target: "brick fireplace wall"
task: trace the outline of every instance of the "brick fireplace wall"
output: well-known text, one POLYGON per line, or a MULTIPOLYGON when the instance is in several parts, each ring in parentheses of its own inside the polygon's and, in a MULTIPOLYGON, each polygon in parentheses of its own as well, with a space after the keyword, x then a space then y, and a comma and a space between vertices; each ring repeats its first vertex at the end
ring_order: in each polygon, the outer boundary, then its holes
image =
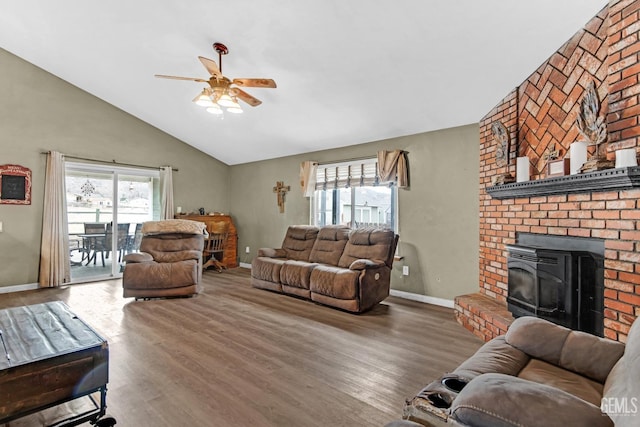
POLYGON ((524 82, 510 93, 480 121, 480 273, 479 293, 456 298, 456 317, 461 324, 486 340, 503 333, 513 319, 506 309, 507 285, 507 256, 505 245, 515 243, 518 232, 597 238, 605 241, 605 307, 604 334, 608 338, 625 342, 631 323, 640 315, 640 189, 502 199, 494 199, 486 191, 494 175, 508 171, 495 164, 495 145, 490 124, 499 119, 509 131, 512 146, 509 172, 515 176, 515 156, 528 156, 532 167, 532 180, 545 178, 546 162, 544 156, 551 143, 565 156, 571 143, 581 139, 574 124, 579 110, 579 102, 588 83, 594 81, 601 103, 601 114, 605 115, 608 134, 608 156, 613 159, 617 149, 639 147, 640 83, 639 41, 640 25, 640 0, 613 0, 545 62, 524 82))

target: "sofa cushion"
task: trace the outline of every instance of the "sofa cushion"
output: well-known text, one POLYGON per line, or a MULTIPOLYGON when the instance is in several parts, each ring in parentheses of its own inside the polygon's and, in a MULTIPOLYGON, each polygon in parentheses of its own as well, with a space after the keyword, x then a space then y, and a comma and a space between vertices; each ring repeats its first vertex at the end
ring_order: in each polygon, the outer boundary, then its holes
POLYGON ((339 299, 354 299, 358 297, 359 272, 333 266, 323 265, 317 265, 311 273, 310 282, 310 291, 316 293, 339 299))
POLYGON ((313 226, 295 225, 297 226, 290 226, 288 229, 282 244, 282 248, 285 252, 286 258, 294 260, 305 261, 309 261, 309 257, 317 236, 319 229, 313 226))
POLYGON ((147 262, 130 264, 126 266, 123 275, 123 282, 126 282, 128 288, 142 289, 151 289, 173 287, 180 287, 198 284, 198 264, 196 260, 186 260, 177 262, 165 263, 147 262))
POLYGON ((341 256, 338 263, 338 267, 348 268, 355 261, 359 259, 368 259, 385 262, 390 268, 394 249, 395 235, 392 230, 371 228, 353 230, 350 234, 349 239, 341 256))
POLYGON ((510 344, 531 356, 591 378, 601 383, 605 381, 607 376, 624 351, 625 346, 621 343, 597 337, 593 335, 578 331, 573 331, 569 329, 535 317, 526 316, 517 319, 513 323, 505 336, 506 342, 510 344))
POLYGON ((146 262, 151 262, 153 261, 153 257, 149 254, 144 252, 137 252, 135 253, 130 253, 126 255, 125 254, 124 261, 127 262, 137 263, 146 262))
POLYGON ((162 261, 157 258, 167 254, 185 251, 193 251, 202 253, 204 246, 204 235, 175 233, 158 235, 146 236, 141 240, 139 251, 151 254, 157 261, 164 262, 172 262, 170 261, 162 261))
POLYGON ((319 264, 292 260, 287 260, 282 265, 280 272, 280 281, 283 285, 287 285, 298 288, 309 289, 311 272, 319 264))
POLYGON ((350 228, 343 225, 323 226, 318 233, 309 258, 309 262, 313 262, 337 266, 349 237, 350 228))
POLYGON ((469 358, 455 369, 454 373, 462 377, 470 380, 479 375, 486 373, 500 373, 510 375, 517 375, 528 362, 530 358, 523 352, 506 343, 504 336, 499 336, 484 344, 473 356, 469 358))
POLYGON ((255 257, 252 262, 251 274, 254 278, 269 282, 278 283, 280 282, 280 271, 285 261, 285 259, 263 257, 255 257))
POLYGON ((601 402, 603 387, 601 383, 595 381, 571 371, 538 359, 531 359, 518 375, 521 378, 538 383, 554 387, 565 391, 597 406, 599 406, 601 402))
POLYGON ((599 406, 593 405, 573 395, 559 389, 508 375, 487 373, 477 377, 464 388, 455 399, 451 407, 451 417, 463 425, 471 425, 475 427, 560 427, 575 426, 608 427, 613 426, 611 419, 600 412, 599 406))

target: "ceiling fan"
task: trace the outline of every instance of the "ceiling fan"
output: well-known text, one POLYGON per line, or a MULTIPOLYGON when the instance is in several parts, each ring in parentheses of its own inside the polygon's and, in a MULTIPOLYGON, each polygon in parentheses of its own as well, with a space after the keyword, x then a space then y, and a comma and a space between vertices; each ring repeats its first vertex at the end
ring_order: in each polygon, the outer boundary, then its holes
POLYGON ((204 83, 208 83, 209 87, 204 88, 200 94, 193 99, 196 104, 206 107, 208 112, 217 115, 223 115, 222 106, 227 112, 234 113, 242 113, 242 109, 240 105, 237 101, 239 99, 254 107, 259 106, 262 102, 239 87, 277 88, 275 81, 271 79, 259 78, 237 78, 232 80, 226 77, 222 73, 222 55, 228 54, 228 49, 223 43, 214 43, 213 48, 218 54, 219 62, 220 66, 213 60, 200 56, 198 58, 210 74, 208 79, 161 75, 156 74, 155 77, 169 79, 194 81, 204 83))

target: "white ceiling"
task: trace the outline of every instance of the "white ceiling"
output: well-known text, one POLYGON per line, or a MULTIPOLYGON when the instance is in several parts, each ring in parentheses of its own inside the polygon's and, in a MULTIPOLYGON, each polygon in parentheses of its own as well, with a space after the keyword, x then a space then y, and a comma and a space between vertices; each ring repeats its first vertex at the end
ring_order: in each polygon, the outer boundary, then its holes
POLYGON ((607 4, 606 0, 266 0, 259 1, 179 0, 3 0, 0 4, 0 43, 1 47, 230 165, 402 136, 477 122, 607 4), (256 108, 244 104, 244 114, 219 120, 191 101, 205 85, 196 82, 156 79, 154 73, 205 78, 209 75, 197 59, 199 55, 218 60, 211 43, 218 41, 227 45, 231 53, 223 58, 223 73, 228 77, 271 77, 278 83, 278 89, 245 89, 264 103, 256 108))

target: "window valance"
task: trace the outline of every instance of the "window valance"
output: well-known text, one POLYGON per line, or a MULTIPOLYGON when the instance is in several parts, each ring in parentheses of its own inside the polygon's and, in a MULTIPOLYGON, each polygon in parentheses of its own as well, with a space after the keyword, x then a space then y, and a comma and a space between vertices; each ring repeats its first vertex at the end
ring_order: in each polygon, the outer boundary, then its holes
POLYGON ((326 164, 321 164, 311 161, 304 161, 300 167, 300 182, 303 193, 306 197, 310 197, 314 190, 330 190, 338 188, 345 188, 362 186, 395 185, 401 188, 408 186, 408 178, 406 158, 406 152, 400 150, 384 151, 378 152, 376 157, 326 164))

